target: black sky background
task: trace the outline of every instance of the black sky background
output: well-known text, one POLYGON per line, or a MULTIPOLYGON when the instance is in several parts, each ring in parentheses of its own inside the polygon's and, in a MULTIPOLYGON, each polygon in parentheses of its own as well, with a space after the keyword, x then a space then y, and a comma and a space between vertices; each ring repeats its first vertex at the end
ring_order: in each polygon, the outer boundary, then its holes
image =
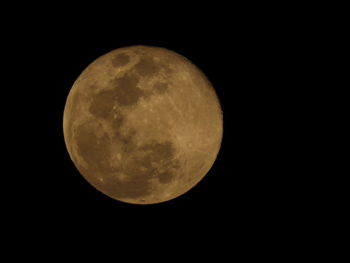
MULTIPOLYGON (((20 123, 10 120, 18 128, 11 132, 17 135, 25 157, 21 164, 13 163, 14 182, 18 181, 15 193, 10 194, 11 210, 17 214, 18 226, 33 233, 43 233, 48 239, 52 233, 80 231, 86 235, 99 233, 100 237, 133 235, 152 236, 172 235, 184 239, 205 240, 208 235, 240 236, 243 243, 251 236, 262 239, 274 231, 277 239, 279 234, 295 230, 302 218, 296 209, 308 210, 307 206, 300 207, 303 181, 302 174, 293 164, 305 160, 294 154, 297 136, 301 131, 293 125, 292 107, 293 97, 301 95, 300 86, 295 85, 294 75, 303 74, 302 70, 294 66, 301 48, 306 48, 304 38, 294 38, 295 32, 294 25, 286 21, 280 24, 282 17, 255 16, 249 12, 239 15, 237 10, 233 14, 219 13, 183 20, 152 20, 123 23, 119 21, 104 23, 104 15, 96 16, 91 15, 73 23, 62 14, 52 17, 46 12, 39 19, 25 20, 8 32, 12 35, 9 42, 22 64, 20 78, 16 73, 12 79, 21 88, 18 103, 22 118, 20 123), (126 204, 107 197, 88 184, 76 169, 65 148, 62 123, 65 101, 72 85, 86 66, 98 57, 112 50, 129 45, 148 45, 168 48, 186 57, 201 69, 214 86, 220 101, 224 118, 224 134, 221 148, 216 161, 206 177, 195 187, 184 195, 165 203, 143 206, 126 204)), ((19 90, 13 89, 14 97, 19 90)))

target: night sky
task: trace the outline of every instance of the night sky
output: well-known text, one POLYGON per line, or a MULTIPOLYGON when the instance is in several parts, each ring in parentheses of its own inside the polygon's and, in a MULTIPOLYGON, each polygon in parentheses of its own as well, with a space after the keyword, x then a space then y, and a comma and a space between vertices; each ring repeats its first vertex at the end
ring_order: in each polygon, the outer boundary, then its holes
POLYGON ((24 161, 13 165, 16 194, 12 195, 10 208, 19 215, 17 219, 26 218, 23 228, 45 232, 44 224, 51 231, 57 231, 61 227, 72 230, 77 228, 92 232, 104 232, 116 235, 129 231, 135 232, 140 231, 147 235, 157 232, 180 236, 187 232, 196 235, 203 231, 207 234, 234 233, 241 235, 274 228, 290 220, 297 205, 298 192, 293 186, 302 182, 293 165, 292 153, 286 150, 294 143, 292 134, 293 126, 286 120, 290 119, 290 97, 295 90, 292 76, 285 62, 290 60, 298 53, 291 48, 293 41, 284 32, 288 29, 271 21, 247 19, 243 16, 232 18, 226 14, 221 22, 212 23, 214 17, 196 18, 187 23, 151 23, 147 26, 142 23, 124 25, 116 21, 114 26, 92 22, 92 18, 70 24, 62 16, 49 20, 49 15, 44 15, 43 19, 29 23, 24 22, 13 31, 13 48, 25 67, 21 76, 15 75, 11 81, 21 88, 11 90, 12 95, 20 98, 16 101, 21 109, 20 124, 12 118, 10 122, 20 127, 10 132, 21 138, 17 141, 23 151, 24 161), (216 161, 207 175, 198 185, 184 195, 164 203, 142 206, 123 203, 105 196, 85 181, 74 166, 65 147, 62 124, 65 101, 73 83, 84 69, 96 58, 114 49, 132 45, 148 45, 168 48, 186 57, 202 70, 214 87, 221 104, 224 120, 224 131, 222 145, 216 161))

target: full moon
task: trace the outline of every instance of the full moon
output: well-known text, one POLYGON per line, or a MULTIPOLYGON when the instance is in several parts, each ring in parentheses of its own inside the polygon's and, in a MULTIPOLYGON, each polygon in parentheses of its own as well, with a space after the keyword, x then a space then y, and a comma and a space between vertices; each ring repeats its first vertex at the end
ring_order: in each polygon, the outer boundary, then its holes
POLYGON ((65 143, 70 157, 81 175, 95 188, 109 197, 123 202, 135 204, 151 204, 163 202, 173 199, 185 193, 195 186, 208 172, 215 161, 221 145, 223 130, 223 117, 219 101, 213 86, 201 71, 186 58, 174 52, 164 48, 145 46, 132 46, 114 50, 96 59, 84 70, 74 83, 68 95, 64 109, 63 128, 65 143))

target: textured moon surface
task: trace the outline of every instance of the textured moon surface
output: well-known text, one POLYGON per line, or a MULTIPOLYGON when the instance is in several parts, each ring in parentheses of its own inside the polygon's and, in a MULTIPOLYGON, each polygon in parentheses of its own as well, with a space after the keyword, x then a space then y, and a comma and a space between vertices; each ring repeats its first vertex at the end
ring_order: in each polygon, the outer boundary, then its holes
POLYGON ((99 191, 116 200, 134 204, 150 204, 164 202, 180 196, 192 188, 208 173, 216 158, 220 148, 223 132, 223 118, 220 104, 214 89, 203 73, 186 58, 172 51, 163 48, 144 46, 132 46, 114 50, 96 59, 80 75, 69 92, 64 111, 63 125, 64 137, 68 152, 74 164, 83 177, 99 191))

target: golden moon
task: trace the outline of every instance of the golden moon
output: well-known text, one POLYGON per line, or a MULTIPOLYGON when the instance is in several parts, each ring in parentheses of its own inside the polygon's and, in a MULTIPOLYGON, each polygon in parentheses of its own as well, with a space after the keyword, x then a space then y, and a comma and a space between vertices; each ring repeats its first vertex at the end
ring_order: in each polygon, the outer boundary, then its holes
POLYGON ((69 154, 74 164, 83 177, 98 190, 111 198, 124 202, 135 204, 152 204, 171 200, 183 194, 195 186, 208 172, 216 159, 221 143, 223 132, 223 117, 219 101, 214 89, 203 73, 186 58, 172 51, 163 48, 144 46, 132 46, 114 50, 96 59, 84 70, 75 82, 68 95, 64 111, 63 124, 64 139, 69 154))

